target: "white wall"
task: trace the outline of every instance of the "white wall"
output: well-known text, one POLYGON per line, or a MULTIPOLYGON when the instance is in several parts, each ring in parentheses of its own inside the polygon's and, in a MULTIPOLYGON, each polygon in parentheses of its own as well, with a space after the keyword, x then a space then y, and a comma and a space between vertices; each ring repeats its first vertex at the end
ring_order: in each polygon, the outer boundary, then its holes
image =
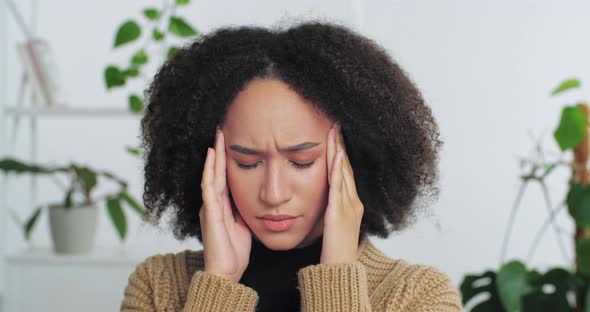
MULTIPOLYGON (((445 144, 441 158, 441 199, 431 207, 435 216, 423 219, 412 228, 385 241, 374 239, 377 245, 390 256, 433 265, 448 273, 457 286, 466 272, 479 272, 497 265, 504 231, 511 206, 518 189, 519 170, 516 156, 530 155, 533 145, 528 131, 538 136, 544 132, 544 146, 550 153, 559 151, 552 138, 562 106, 576 100, 588 98, 588 93, 577 91, 555 98, 549 98, 549 91, 563 79, 574 76, 590 82, 589 42, 587 38, 589 2, 580 1, 499 1, 489 2, 457 1, 372 1, 362 3, 363 33, 385 46, 422 90, 438 121, 445 144)), ((126 107, 126 91, 142 87, 106 92, 102 80, 102 71, 108 63, 125 64, 133 49, 111 50, 114 33, 120 22, 131 16, 138 18, 147 1, 89 1, 55 0, 39 2, 38 35, 51 41, 70 104, 77 107, 126 107)), ((139 160, 127 155, 122 147, 134 144, 138 133, 137 120, 132 118, 102 119, 50 118, 39 120, 39 160, 61 163, 72 160, 111 170, 130 180, 133 193, 139 197, 143 186, 142 165, 139 160)), ((350 11, 349 4, 341 1, 196 1, 190 7, 178 10, 203 32, 228 24, 248 24, 271 25, 286 17, 325 17, 353 25, 355 13, 350 11)), ((533 236, 547 215, 538 186, 532 186, 517 217, 515 236, 511 242, 508 255, 524 259, 533 236)), ((133 218, 126 247, 149 253, 200 247, 197 241, 175 242, 167 229, 153 229, 139 224, 133 218)), ((3 79, 5 105, 13 105, 16 98, 20 69, 14 46, 22 37, 9 14, 1 46, 6 69, 3 79)), ((553 231, 545 235, 531 264, 540 268, 567 264, 560 254, 553 231)), ((10 183, 8 204, 19 208, 22 216, 27 215, 28 179, 19 179, 10 183)), ((97 246, 111 246, 120 244, 104 212, 99 219, 97 246)), ((563 199, 568 172, 562 170, 555 173, 548 183, 554 204, 563 199)), ((12 220, 5 220, 9 252, 25 245, 12 220)), ((50 244, 47 215, 43 215, 33 237, 33 244, 46 246, 50 244)), ((61 195, 49 180, 40 183, 40 200, 58 200, 61 195)), ((27 125, 24 121, 16 153, 27 156, 29 151, 27 125)), ((565 209, 559 216, 559 222, 568 232, 573 230, 565 209)), ((571 235, 564 234, 567 251, 572 256, 571 235)), ((31 12, 28 1, 18 1, 23 12, 31 12)))

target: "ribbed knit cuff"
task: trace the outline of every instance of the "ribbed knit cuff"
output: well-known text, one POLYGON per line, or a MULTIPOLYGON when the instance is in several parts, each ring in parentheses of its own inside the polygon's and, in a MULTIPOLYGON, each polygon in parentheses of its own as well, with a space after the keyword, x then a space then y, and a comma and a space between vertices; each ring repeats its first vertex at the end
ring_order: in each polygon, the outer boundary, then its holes
POLYGON ((305 267, 299 270, 297 274, 301 298, 301 305, 302 311, 370 311, 371 309, 368 294, 368 289, 366 273, 365 269, 362 263, 356 261, 352 263, 332 264, 318 264, 305 267))
POLYGON ((187 298, 183 311, 186 312, 192 311, 197 312, 205 311, 218 312, 243 311, 254 312, 258 299, 258 295, 255 290, 242 284, 234 282, 216 275, 200 271, 196 271, 191 279, 191 284, 188 291, 187 298))

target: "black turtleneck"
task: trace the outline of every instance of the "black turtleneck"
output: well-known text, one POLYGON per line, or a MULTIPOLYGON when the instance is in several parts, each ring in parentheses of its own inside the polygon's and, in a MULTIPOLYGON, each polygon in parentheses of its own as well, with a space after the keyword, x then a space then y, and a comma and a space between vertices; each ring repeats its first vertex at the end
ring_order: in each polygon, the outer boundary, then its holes
POLYGON ((251 251, 248 266, 239 282, 257 291, 259 298, 256 308, 256 312, 283 311, 300 311, 300 295, 298 286, 297 273, 301 268, 311 265, 319 263, 322 249, 322 235, 313 242, 305 247, 276 251, 268 249, 264 244, 255 238, 253 238, 251 251))

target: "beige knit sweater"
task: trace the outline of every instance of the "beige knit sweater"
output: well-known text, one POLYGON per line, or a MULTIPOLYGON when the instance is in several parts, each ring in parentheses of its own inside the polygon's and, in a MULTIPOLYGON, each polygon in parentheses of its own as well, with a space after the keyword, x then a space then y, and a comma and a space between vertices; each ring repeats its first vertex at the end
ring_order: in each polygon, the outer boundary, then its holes
MULTIPOLYGON (((312 312, 335 311, 409 311, 421 312, 436 311, 461 311, 461 296, 447 275, 431 266, 420 264, 411 264, 402 259, 392 259, 378 250, 369 239, 365 237, 361 242, 357 259, 354 263, 338 264, 318 264, 305 267, 299 270, 297 275, 301 299, 301 311, 312 312)), ((178 253, 157 254, 149 257, 139 264, 129 278, 120 311, 205 311, 209 312, 228 311, 255 311, 258 295, 254 289, 203 271, 204 260, 202 251, 185 250, 178 253)))

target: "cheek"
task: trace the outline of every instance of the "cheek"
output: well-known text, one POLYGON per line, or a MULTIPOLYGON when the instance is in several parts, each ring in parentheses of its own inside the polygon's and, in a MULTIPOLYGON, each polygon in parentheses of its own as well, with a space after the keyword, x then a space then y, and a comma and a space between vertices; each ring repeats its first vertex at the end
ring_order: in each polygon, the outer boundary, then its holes
POLYGON ((312 168, 307 169, 305 174, 301 175, 297 181, 297 192, 303 205, 304 205, 303 209, 305 209, 309 212, 315 215, 320 213, 327 203, 328 188, 327 169, 324 161, 318 159, 312 168))
POLYGON ((248 183, 248 179, 244 174, 240 174, 239 168, 230 168, 229 165, 226 169, 228 187, 236 207, 241 214, 247 214, 248 208, 253 206, 249 204, 249 195, 254 194, 253 185, 252 183, 248 183))

